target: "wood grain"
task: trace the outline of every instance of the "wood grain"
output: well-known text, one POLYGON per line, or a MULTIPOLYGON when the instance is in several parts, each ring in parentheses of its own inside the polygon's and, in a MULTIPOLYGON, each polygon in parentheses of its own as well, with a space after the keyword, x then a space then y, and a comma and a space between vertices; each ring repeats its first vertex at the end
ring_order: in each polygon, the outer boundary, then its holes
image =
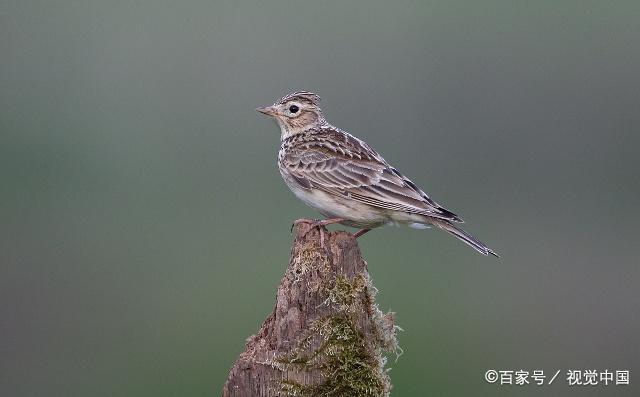
POLYGON ((262 325, 258 333, 248 338, 245 348, 232 367, 222 393, 224 397, 260 396, 265 397, 294 395, 301 396, 383 396, 390 394, 391 385, 385 368, 386 360, 385 353, 401 351, 397 344, 393 313, 382 314, 373 300, 376 290, 371 283, 366 264, 362 257, 356 239, 347 232, 330 232, 301 222, 296 228, 289 264, 277 290, 275 308, 262 325))

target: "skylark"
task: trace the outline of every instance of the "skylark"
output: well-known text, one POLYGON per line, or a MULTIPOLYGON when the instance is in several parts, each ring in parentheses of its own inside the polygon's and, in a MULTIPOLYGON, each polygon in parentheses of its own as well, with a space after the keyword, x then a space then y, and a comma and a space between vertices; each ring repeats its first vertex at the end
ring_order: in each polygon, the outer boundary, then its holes
POLYGON ((308 205, 314 208, 328 219, 313 223, 318 226, 338 223, 362 229, 354 235, 358 237, 374 228, 388 224, 404 224, 417 229, 427 228, 433 225, 455 236, 484 255, 499 256, 479 240, 454 224, 463 222, 459 216, 436 203, 410 180, 393 167, 366 143, 327 122, 319 106, 320 96, 310 92, 300 91, 285 96, 271 106, 255 109, 275 119, 281 130, 281 145, 278 156, 278 166, 283 179, 294 194, 308 205))

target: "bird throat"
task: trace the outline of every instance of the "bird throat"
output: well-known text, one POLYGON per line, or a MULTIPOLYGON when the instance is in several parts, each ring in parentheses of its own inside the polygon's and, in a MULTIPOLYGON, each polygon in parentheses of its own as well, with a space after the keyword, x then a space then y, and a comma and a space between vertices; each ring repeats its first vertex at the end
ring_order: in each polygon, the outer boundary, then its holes
POLYGON ((283 140, 294 135, 300 134, 312 129, 325 123, 324 118, 313 112, 305 112, 296 118, 275 118, 281 130, 281 140, 283 140))

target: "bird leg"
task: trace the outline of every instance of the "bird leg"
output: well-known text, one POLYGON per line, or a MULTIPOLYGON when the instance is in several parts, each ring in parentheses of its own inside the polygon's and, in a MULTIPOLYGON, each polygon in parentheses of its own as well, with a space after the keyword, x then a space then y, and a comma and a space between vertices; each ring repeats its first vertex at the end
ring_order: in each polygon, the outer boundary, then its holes
POLYGON ((353 235, 356 239, 361 236, 373 229, 366 228, 364 228, 360 230, 353 235))
POLYGON ((312 220, 302 218, 304 219, 299 219, 295 221, 292 225, 291 230, 293 230, 293 227, 301 223, 306 223, 311 225, 311 227, 303 236, 303 237, 312 229, 317 227, 319 231, 320 235, 320 239, 321 247, 325 250, 325 234, 323 228, 327 225, 338 223, 345 221, 345 218, 331 218, 323 220, 312 220))

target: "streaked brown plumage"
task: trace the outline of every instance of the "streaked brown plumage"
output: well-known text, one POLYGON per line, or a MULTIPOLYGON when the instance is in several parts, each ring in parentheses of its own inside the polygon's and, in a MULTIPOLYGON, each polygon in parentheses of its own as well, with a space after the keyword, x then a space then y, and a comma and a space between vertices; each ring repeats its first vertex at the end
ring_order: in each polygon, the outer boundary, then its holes
POLYGON ((415 228, 425 228, 433 225, 452 234, 483 254, 498 255, 481 242, 453 224, 463 222, 459 216, 436 203, 410 180, 394 168, 366 143, 328 123, 318 105, 321 97, 311 92, 300 91, 288 95, 272 105, 257 110, 274 118, 281 128, 281 145, 278 157, 278 166, 284 180, 293 193, 304 202, 329 218, 323 224, 338 223, 363 229, 355 235, 361 235, 373 228, 388 224, 406 224, 415 228))

